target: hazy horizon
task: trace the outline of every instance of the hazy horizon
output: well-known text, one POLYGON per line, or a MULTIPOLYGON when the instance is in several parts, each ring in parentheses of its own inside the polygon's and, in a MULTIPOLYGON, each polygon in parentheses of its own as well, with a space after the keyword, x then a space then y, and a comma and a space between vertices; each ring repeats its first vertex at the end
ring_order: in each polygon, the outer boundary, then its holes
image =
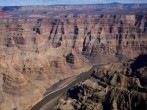
POLYGON ((21 0, 17 1, 19 0, 10 0, 12 1, 8 0, 1 0, 0 5, 1 6, 26 6, 30 5, 28 6, 33 5, 75 5, 90 4, 100 4, 111 3, 115 2, 122 3, 147 3, 147 0, 128 0, 130 1, 126 0, 83 0, 79 1, 73 0, 24 0, 26 1, 21 0))

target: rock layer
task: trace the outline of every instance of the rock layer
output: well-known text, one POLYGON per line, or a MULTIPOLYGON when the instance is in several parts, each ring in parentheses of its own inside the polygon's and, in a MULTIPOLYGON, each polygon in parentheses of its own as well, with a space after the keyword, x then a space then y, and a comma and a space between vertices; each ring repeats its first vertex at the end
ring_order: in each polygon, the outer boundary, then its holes
MULTIPOLYGON (((3 80, 1 83, 4 93, 11 96, 11 100, 15 103, 14 105, 20 110, 22 109, 22 105, 26 107, 38 97, 44 93, 45 93, 47 88, 61 80, 74 75, 78 75, 80 72, 85 71, 89 69, 89 63, 94 64, 104 64, 118 62, 127 60, 132 59, 136 57, 141 54, 147 54, 147 24, 146 26, 147 19, 147 15, 137 15, 133 14, 129 15, 106 15, 98 14, 100 15, 74 14, 67 14, 66 16, 62 16, 53 18, 10 18, 0 19, 0 74, 3 74, 3 80), (18 96, 21 95, 21 101, 13 97, 13 93, 18 96), (29 93, 33 93, 36 95, 29 98, 29 93), (25 104, 22 100, 27 100, 25 104), (31 91, 26 91, 29 89, 31 91)), ((128 79, 124 76, 118 75, 114 75, 114 79, 110 82, 113 86, 120 83, 122 88, 128 87, 121 82, 112 81, 121 77, 123 78, 121 79, 130 82, 137 83, 137 86, 141 88, 141 84, 138 79, 128 79)), ((146 79, 142 81, 146 82, 146 79)))

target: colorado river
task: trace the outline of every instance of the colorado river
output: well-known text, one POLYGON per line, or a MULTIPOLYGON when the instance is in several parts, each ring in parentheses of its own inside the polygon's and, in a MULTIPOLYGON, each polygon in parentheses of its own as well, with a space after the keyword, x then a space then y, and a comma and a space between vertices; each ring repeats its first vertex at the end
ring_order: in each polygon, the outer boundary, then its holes
POLYGON ((94 67, 94 65, 91 69, 86 72, 81 73, 78 77, 77 75, 77 78, 67 85, 66 85, 63 87, 52 92, 48 94, 40 101, 29 110, 38 110, 42 108, 46 103, 50 101, 56 97, 60 94, 66 93, 65 92, 76 84, 80 83, 80 82, 85 80, 86 79, 93 73, 94 67))

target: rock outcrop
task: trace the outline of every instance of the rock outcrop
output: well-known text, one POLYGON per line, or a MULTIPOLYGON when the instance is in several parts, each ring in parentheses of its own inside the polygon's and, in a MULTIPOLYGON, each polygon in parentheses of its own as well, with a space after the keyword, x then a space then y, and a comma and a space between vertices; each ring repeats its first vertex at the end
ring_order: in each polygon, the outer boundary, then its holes
POLYGON ((145 110, 147 109, 147 90, 146 86, 147 76, 146 78, 147 72, 146 73, 147 65, 147 60, 145 59, 144 58, 144 63, 140 66, 139 63, 135 63, 141 60, 140 59, 144 57, 145 58, 146 56, 141 56, 136 59, 136 61, 129 62, 116 64, 110 64, 96 68, 90 78, 79 84, 78 84, 69 90, 68 91, 65 99, 61 99, 58 104, 55 108, 55 110, 61 109, 62 110, 66 110, 66 108, 69 108, 69 110, 93 110, 91 109, 98 110, 136 110, 140 109, 145 110), (139 68, 135 68, 138 66, 139 64, 139 68))

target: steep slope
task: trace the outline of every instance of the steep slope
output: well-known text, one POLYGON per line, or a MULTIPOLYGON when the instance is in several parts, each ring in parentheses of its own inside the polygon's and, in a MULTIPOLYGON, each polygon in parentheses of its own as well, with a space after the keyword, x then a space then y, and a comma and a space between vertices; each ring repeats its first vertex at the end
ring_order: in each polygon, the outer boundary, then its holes
POLYGON ((135 68, 130 65, 135 65, 136 67, 136 62, 140 61, 139 59, 142 57, 147 57, 147 55, 143 56, 140 56, 134 61, 123 63, 110 64, 103 66, 95 68, 95 70, 89 79, 86 80, 75 86, 69 90, 68 91, 65 97, 67 97, 65 99, 61 99, 58 103, 58 105, 53 109, 58 110, 66 110, 68 107, 68 110, 119 110, 139 110, 137 109, 146 110, 147 108, 147 67, 146 62, 147 64, 147 59, 143 59, 145 63, 140 66, 139 68, 135 68))
POLYGON ((67 16, 61 15, 60 17, 50 18, 10 18, 0 19, 0 74, 2 78, 0 85, 2 89, 0 91, 3 91, 5 95, 4 96, 8 97, 13 103, 16 108, 20 110, 25 109, 43 97, 43 95, 49 87, 61 80, 71 76, 80 74, 80 73, 89 69, 91 65, 96 64, 104 64, 118 62, 122 62, 137 57, 138 55, 147 53, 147 16, 145 15, 103 15, 70 14, 65 15, 67 16))

